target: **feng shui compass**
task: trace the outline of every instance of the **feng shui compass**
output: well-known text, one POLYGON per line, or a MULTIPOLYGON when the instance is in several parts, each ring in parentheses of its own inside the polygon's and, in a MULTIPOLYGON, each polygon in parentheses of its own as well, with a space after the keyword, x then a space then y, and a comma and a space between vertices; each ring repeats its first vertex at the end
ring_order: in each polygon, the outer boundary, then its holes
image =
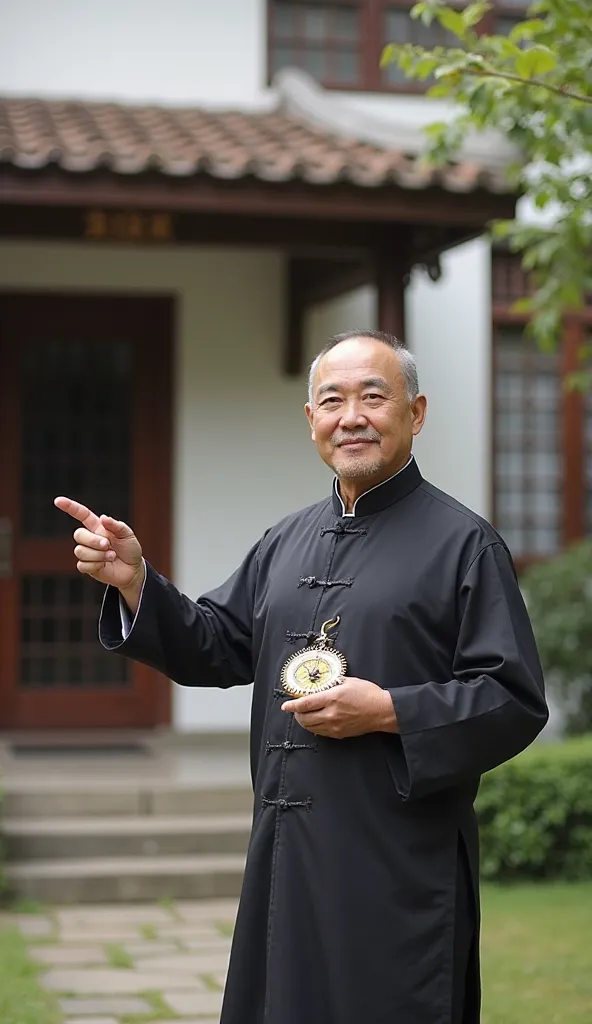
POLYGON ((281 675, 281 687, 285 693, 297 697, 325 691, 339 684, 347 671, 347 663, 343 654, 334 647, 334 641, 327 635, 327 631, 334 628, 341 619, 338 615, 335 619, 326 621, 322 626, 319 637, 310 645, 290 657, 284 664, 281 675))

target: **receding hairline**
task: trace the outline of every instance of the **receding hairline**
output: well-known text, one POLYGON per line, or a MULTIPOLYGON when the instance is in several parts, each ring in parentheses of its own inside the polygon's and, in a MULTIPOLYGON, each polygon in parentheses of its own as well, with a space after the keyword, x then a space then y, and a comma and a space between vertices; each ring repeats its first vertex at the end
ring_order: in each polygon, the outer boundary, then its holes
POLYGON ((320 364, 324 357, 340 345, 348 341, 359 341, 378 342, 393 351, 397 357, 400 371, 404 381, 409 401, 413 402, 419 393, 419 386, 414 356, 399 339, 384 332, 368 329, 356 329, 332 336, 314 358, 310 366, 308 382, 308 398, 310 406, 314 404, 314 382, 320 364))
MULTIPOLYGON (((392 387, 384 377, 374 375, 361 379, 360 386, 364 388, 373 387, 377 387, 389 393, 393 392, 392 387)), ((339 383, 327 381, 317 389, 317 398, 330 391, 339 390, 341 385, 339 383)))

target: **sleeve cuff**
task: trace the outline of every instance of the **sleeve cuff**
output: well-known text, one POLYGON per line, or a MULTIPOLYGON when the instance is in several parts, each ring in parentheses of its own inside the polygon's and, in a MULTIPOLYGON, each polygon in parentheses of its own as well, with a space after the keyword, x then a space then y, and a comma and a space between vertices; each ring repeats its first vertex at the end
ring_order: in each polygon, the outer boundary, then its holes
POLYGON ((99 619, 99 641, 106 650, 116 650, 124 644, 132 632, 141 608, 148 575, 146 559, 143 559, 144 569, 144 578, 137 610, 133 620, 130 611, 116 588, 107 585, 103 598, 99 619))
POLYGON ((119 595, 119 611, 120 615, 122 639, 126 640, 130 634, 134 626, 141 607, 144 591, 146 584, 147 572, 145 559, 143 559, 144 573, 144 580, 142 586, 137 610, 133 620, 129 609, 121 595, 119 595))

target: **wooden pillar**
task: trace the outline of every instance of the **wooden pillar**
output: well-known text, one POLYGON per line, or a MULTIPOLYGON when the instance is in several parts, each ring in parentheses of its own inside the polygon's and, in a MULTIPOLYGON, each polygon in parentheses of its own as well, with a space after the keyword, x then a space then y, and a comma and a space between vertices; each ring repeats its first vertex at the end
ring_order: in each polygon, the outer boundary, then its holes
POLYGON ((377 290, 377 329, 393 335, 401 341, 405 342, 405 311, 404 306, 405 286, 404 281, 405 267, 400 257, 389 250, 379 251, 376 257, 376 273, 375 278, 377 290))
POLYGON ((304 300, 302 267, 301 263, 290 257, 287 261, 286 273, 287 277, 286 282, 284 305, 285 314, 282 371, 287 376, 297 376, 302 372, 304 351, 304 300))

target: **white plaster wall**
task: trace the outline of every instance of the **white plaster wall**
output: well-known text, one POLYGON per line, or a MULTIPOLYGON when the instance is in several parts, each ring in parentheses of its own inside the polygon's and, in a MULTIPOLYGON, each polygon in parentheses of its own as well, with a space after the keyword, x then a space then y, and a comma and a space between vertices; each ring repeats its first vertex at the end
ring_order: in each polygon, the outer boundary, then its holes
POLYGON ((76 0, 5 0, 0 17, 0 92, 169 103, 256 104, 263 99, 266 34, 265 0, 126 0, 104 0, 94 4, 76 0))
POLYGON ((422 273, 416 272, 408 289, 406 309, 409 343, 416 356, 421 389, 428 397, 427 420, 415 446, 418 462, 425 477, 486 518, 490 517, 490 489, 491 467, 490 422, 491 384, 490 353, 491 347, 490 248, 484 240, 475 240, 447 253, 442 260, 443 275, 439 282, 433 283, 422 273))
POLYGON ((335 334, 352 329, 372 329, 376 327, 376 290, 369 285, 354 290, 343 296, 312 308, 308 315, 305 328, 306 332, 306 353, 309 364, 326 341, 335 334))
MULTIPOLYGON (((282 332, 283 262, 280 254, 216 249, 124 249, 72 244, 0 242, 0 287, 118 292, 174 293, 178 302, 175 401, 173 581, 192 598, 223 581, 240 562, 247 549, 268 526, 287 513, 325 496, 330 490, 332 476, 313 450, 303 410, 306 399, 305 379, 285 379, 278 370, 282 332)), ((174 724, 181 729, 226 729, 247 727, 252 687, 223 691, 174 688, 174 724)), ((348 322, 335 320, 334 330, 342 329, 348 322)))

